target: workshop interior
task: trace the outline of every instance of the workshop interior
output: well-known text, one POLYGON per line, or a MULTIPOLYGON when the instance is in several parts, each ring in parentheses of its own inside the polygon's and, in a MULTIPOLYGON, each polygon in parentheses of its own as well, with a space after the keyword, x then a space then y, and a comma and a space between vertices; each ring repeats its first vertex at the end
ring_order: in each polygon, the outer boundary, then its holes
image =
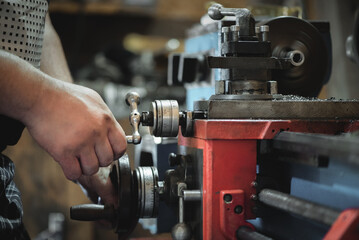
POLYGON ((359 99, 359 53, 359 2, 354 0, 220 0, 216 1, 196 0, 51 0, 49 8, 52 22, 60 37, 75 83, 92 88, 101 95, 125 131, 128 144, 127 154, 115 161, 110 176, 118 197, 119 207, 90 203, 79 186, 65 179, 60 167, 34 142, 26 130, 16 147, 8 147, 5 153, 13 159, 17 168, 15 180, 22 194, 24 209, 24 223, 32 239, 40 240, 109 239, 172 239, 176 240, 203 239, 359 239, 359 99), (110 222, 112 227, 103 228, 99 223, 102 219, 110 222))

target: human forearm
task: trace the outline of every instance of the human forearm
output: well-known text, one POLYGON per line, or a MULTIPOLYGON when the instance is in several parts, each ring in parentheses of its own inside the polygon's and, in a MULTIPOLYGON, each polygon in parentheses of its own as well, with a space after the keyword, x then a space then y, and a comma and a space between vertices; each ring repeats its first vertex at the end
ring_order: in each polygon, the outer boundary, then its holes
POLYGON ((56 84, 54 80, 37 69, 27 62, 16 56, 7 52, 0 50, 0 102, 0 113, 18 120, 24 122, 26 115, 36 103, 38 99, 42 94, 45 86, 48 84, 56 84))
POLYGON ((62 46, 62 45, 57 33, 53 27, 50 18, 49 14, 47 14, 46 19, 44 32, 44 36, 42 52, 41 61, 41 71, 51 76, 66 82, 73 82, 71 74, 69 70, 68 66, 62 46))

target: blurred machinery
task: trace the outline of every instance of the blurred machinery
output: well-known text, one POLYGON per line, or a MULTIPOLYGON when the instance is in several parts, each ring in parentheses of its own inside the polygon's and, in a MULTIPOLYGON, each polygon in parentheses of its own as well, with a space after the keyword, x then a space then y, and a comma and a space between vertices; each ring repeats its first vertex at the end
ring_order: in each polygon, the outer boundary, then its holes
POLYGON ((141 99, 138 94, 131 92, 125 97, 131 111, 130 116, 133 133, 127 137, 128 142, 136 144, 142 142, 138 126, 149 126, 152 134, 157 137, 178 137, 177 153, 169 154, 169 165, 175 169, 169 169, 163 179, 159 179, 157 168, 149 166, 141 166, 131 171, 127 157, 119 159, 111 174, 119 196, 119 208, 99 205, 82 205, 71 207, 71 217, 80 220, 90 220, 107 219, 112 221, 120 240, 126 238, 140 218, 152 218, 158 216, 159 202, 163 202, 177 211, 178 223, 172 227, 172 239, 355 239, 359 239, 359 138, 357 134, 359 127, 359 100, 320 100, 315 98, 323 85, 329 78, 331 67, 331 52, 329 26, 328 22, 310 22, 292 17, 280 17, 256 23, 249 9, 231 9, 215 4, 209 8, 208 15, 215 21, 213 25, 218 37, 218 54, 212 57, 207 52, 178 55, 171 58, 169 77, 173 82, 205 77, 209 68, 218 69, 215 84, 215 93, 207 100, 194 101, 191 110, 180 111, 177 102, 173 100, 155 100, 148 111, 140 113, 137 109, 141 99))

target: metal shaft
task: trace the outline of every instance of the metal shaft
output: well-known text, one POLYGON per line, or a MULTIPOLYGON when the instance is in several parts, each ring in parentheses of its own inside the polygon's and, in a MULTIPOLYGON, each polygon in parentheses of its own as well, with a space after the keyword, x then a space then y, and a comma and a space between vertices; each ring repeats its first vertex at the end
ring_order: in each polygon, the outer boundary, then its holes
POLYGON ((340 212, 331 208, 327 207, 292 196, 278 191, 267 189, 263 189, 259 194, 259 200, 264 203, 268 205, 282 210, 291 213, 293 213, 306 218, 328 225, 332 225, 334 221, 338 218, 340 212))
POLYGON ((240 227, 237 231, 237 238, 241 240, 272 240, 272 238, 270 238, 259 233, 255 231, 254 231, 248 227, 242 226, 244 227, 240 227))
POLYGON ((202 193, 201 190, 183 190, 182 192, 184 200, 185 201, 200 201, 202 197, 202 193))
POLYGON ((184 221, 184 201, 183 197, 179 197, 179 223, 183 223, 184 221))

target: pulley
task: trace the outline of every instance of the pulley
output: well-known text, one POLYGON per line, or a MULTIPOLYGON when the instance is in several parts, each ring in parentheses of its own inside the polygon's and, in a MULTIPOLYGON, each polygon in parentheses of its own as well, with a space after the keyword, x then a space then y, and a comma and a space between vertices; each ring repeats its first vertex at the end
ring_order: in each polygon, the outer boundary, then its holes
POLYGON ((331 62, 330 37, 327 37, 326 42, 321 32, 312 24, 305 20, 293 17, 279 17, 258 23, 258 26, 266 25, 270 28, 269 40, 271 43, 272 55, 279 58, 284 57, 290 57, 294 66, 288 69, 277 70, 273 70, 272 79, 278 82, 278 92, 281 94, 298 95, 308 97, 316 97, 319 93, 323 85, 328 81, 331 70, 331 62))

